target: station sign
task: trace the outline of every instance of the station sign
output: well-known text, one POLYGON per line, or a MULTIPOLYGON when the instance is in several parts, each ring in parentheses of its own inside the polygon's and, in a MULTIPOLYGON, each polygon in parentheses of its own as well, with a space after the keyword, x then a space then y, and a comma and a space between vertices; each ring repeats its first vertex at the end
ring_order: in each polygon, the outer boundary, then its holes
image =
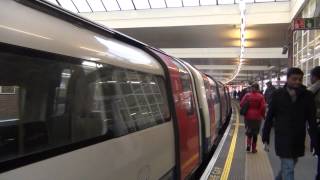
POLYGON ((320 17, 316 17, 312 18, 295 18, 292 23, 292 30, 307 30, 316 29, 320 29, 320 17))

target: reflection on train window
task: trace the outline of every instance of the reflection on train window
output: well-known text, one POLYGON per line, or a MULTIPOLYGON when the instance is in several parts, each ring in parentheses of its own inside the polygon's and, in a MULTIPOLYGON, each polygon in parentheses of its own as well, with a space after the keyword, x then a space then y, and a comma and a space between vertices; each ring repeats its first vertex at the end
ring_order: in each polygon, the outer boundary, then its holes
POLYGON ((50 60, 1 52, 0 57, 0 154, 0 162, 57 147, 101 136, 109 139, 121 136, 161 124, 170 119, 164 80, 162 76, 145 73, 103 64, 88 63, 74 64, 64 60, 50 60))
POLYGON ((0 86, 0 94, 15 94, 17 90, 18 87, 14 86, 0 86))
POLYGON ((62 71, 61 76, 60 86, 58 87, 56 87, 56 93, 55 91, 56 97, 55 95, 54 109, 54 113, 56 116, 60 116, 64 114, 65 113, 66 103, 67 89, 69 80, 71 76, 71 71, 70 69, 66 69, 62 71))

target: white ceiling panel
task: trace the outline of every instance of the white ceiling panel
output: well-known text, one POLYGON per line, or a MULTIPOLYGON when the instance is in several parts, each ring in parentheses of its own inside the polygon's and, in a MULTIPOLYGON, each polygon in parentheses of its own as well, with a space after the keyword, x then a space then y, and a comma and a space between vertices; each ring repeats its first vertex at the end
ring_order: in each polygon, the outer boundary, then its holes
POLYGON ((131 0, 117 0, 121 8, 121 10, 134 10, 135 9, 133 4, 131 0))
POLYGON ((133 0, 134 4, 137 10, 138 9, 150 9, 150 6, 148 0, 133 0))
POLYGON ((77 9, 71 0, 59 0, 59 2, 63 8, 64 8, 70 11, 78 13, 77 12, 79 11, 77 9))
POLYGON ((183 0, 184 7, 185 6, 199 6, 199 0, 183 0))
POLYGON ((161 8, 166 8, 166 4, 164 0, 149 0, 150 4, 151 4, 151 8, 156 8, 154 9, 161 8))
POLYGON ((108 11, 115 11, 120 10, 119 4, 118 4, 116 0, 102 0, 103 3, 107 10, 108 11))
POLYGON ((92 10, 92 11, 96 12, 101 11, 106 11, 106 8, 105 10, 103 3, 102 5, 102 1, 98 0, 87 0, 88 3, 92 10))
POLYGON ((75 5, 79 11, 80 12, 92 12, 86 0, 73 0, 73 1, 75 5))
POLYGON ((182 0, 166 0, 167 6, 170 7, 182 7, 182 0))

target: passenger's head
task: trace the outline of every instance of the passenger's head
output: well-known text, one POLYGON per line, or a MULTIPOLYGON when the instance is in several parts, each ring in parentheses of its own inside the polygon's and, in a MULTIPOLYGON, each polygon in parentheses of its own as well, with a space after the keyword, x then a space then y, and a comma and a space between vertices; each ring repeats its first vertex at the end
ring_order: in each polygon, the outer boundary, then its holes
POLYGON ((270 81, 269 81, 266 83, 267 87, 271 87, 272 86, 272 82, 270 81))
POLYGON ((251 86, 252 91, 255 92, 259 91, 259 85, 257 83, 253 83, 251 86))
POLYGON ((298 88, 302 85, 302 81, 304 73, 303 73, 301 69, 297 68, 289 68, 287 72, 287 86, 290 88, 298 88))
POLYGON ((320 66, 317 66, 311 70, 311 79, 310 77, 311 80, 312 85, 313 84, 319 80, 320 80, 320 66))

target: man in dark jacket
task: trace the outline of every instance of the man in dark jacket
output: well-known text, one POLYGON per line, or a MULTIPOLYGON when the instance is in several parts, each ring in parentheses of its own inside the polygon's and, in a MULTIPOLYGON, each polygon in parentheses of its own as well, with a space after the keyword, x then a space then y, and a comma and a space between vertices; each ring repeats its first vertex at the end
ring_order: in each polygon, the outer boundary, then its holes
POLYGON ((319 149, 317 144, 316 123, 315 115, 316 111, 312 93, 306 89, 306 87, 302 85, 303 72, 297 68, 290 68, 287 73, 287 82, 285 86, 275 91, 272 96, 272 100, 269 105, 269 109, 264 127, 262 140, 264 144, 269 144, 269 137, 272 126, 274 126, 275 138, 275 148, 277 156, 279 156, 281 161, 281 170, 275 180, 294 180, 294 169, 299 157, 304 156, 306 129, 306 122, 308 122, 309 134, 314 148, 318 155, 319 149))
MULTIPOLYGON (((320 66, 316 66, 316 67, 312 69, 310 75, 311 73, 311 84, 312 84, 309 88, 310 91, 314 94, 314 98, 316 107, 316 118, 317 126, 318 140, 320 140, 320 66)), ((320 156, 318 156, 318 163, 316 180, 320 180, 320 156)), ((317 143, 320 144, 320 142, 317 143)))
POLYGON ((277 89, 273 86, 271 81, 270 81, 266 83, 267 87, 267 88, 264 94, 265 99, 267 104, 270 104, 273 92, 277 89))

